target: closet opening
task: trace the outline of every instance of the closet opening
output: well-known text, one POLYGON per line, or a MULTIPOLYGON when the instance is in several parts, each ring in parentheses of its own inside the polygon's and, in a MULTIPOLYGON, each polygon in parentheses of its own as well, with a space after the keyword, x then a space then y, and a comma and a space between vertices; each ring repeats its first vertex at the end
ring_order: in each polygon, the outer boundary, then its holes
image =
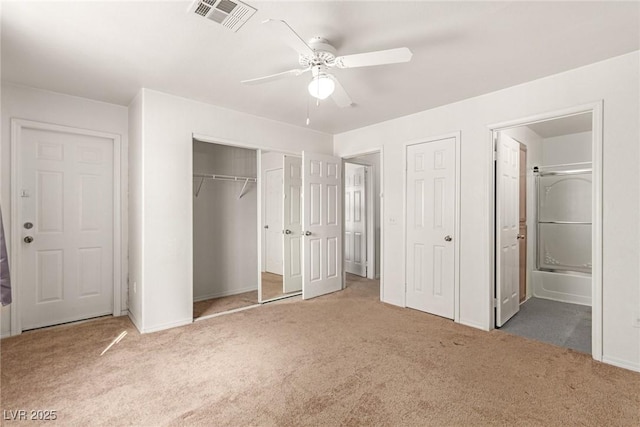
POLYGON ((343 263, 345 274, 345 287, 356 286, 361 286, 372 292, 380 293, 381 239, 381 152, 374 152, 343 159, 343 169, 344 177, 343 184, 344 198, 343 217, 344 225, 343 229, 344 235, 343 263))
POLYGON ((507 128, 494 131, 496 153, 495 170, 495 299, 496 310, 495 325, 503 331, 586 353, 592 354, 593 327, 592 310, 594 289, 592 275, 595 255, 594 244, 594 217, 597 210, 597 186, 594 180, 594 139, 593 112, 585 112, 507 128))
POLYGON ((257 229, 258 219, 258 150, 200 141, 193 139, 193 307, 194 319, 200 319, 257 306, 259 302, 258 254, 256 250, 258 243, 257 229))

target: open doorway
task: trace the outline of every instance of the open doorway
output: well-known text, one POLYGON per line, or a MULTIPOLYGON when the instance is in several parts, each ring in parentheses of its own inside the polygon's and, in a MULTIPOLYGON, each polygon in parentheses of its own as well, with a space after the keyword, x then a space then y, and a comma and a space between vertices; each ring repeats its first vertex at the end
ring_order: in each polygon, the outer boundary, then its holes
POLYGON ((356 286, 365 288, 369 291, 379 293, 380 285, 380 267, 381 229, 380 225, 381 211, 381 157, 380 152, 375 152, 345 159, 343 163, 344 179, 344 211, 343 215, 344 227, 344 244, 343 257, 345 276, 345 287, 356 286))
POLYGON ((258 305, 258 259, 256 249, 258 242, 256 227, 258 223, 257 150, 201 141, 193 139, 193 319, 201 319, 258 305))
POLYGON ((496 152, 495 173, 495 262, 496 326, 507 332, 592 354, 592 324, 594 245, 594 215, 597 197, 593 166, 594 140, 593 113, 591 111, 494 130, 496 152))

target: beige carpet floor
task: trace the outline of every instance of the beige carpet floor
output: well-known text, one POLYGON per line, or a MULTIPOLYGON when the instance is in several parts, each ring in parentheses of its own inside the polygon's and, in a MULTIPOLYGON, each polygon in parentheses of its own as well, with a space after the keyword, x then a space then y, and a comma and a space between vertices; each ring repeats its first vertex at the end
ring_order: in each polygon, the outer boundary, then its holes
MULTIPOLYGON (((258 303, 258 290, 228 296, 194 302, 193 309, 193 313, 194 319, 254 305, 258 303)), ((262 297, 264 301, 288 295, 282 292, 283 285, 282 282, 282 276, 272 273, 262 272, 262 297)), ((294 294, 299 292, 288 293, 294 294)))
POLYGON ((444 425, 640 426, 640 374, 595 362, 588 355, 496 331, 483 332, 423 313, 379 303, 377 283, 357 279, 344 291, 307 301, 296 299, 205 320, 183 327, 140 336, 126 317, 102 319, 81 324, 37 331, 1 340, 1 409, 56 409, 59 419, 50 425, 92 426, 97 425, 311 426, 364 425, 407 426, 444 425), (101 357, 101 352, 124 330, 129 334, 101 357))

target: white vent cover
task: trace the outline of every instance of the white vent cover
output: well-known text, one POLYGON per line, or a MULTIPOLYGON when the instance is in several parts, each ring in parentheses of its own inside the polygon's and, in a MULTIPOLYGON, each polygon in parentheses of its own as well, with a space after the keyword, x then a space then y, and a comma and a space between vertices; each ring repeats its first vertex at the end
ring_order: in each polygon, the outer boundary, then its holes
POLYGON ((195 0, 189 9, 189 13, 204 17, 236 32, 255 14, 256 9, 246 4, 236 0, 195 0))

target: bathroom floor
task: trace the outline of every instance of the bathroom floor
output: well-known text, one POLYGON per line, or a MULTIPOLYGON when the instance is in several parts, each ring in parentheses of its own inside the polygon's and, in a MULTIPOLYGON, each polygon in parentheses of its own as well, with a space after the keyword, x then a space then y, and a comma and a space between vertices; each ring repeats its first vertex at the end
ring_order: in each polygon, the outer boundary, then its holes
POLYGON ((572 304, 537 298, 531 298, 520 306, 520 311, 502 327, 501 331, 575 350, 581 352, 591 354, 591 334, 592 324, 591 307, 582 305, 572 304))

